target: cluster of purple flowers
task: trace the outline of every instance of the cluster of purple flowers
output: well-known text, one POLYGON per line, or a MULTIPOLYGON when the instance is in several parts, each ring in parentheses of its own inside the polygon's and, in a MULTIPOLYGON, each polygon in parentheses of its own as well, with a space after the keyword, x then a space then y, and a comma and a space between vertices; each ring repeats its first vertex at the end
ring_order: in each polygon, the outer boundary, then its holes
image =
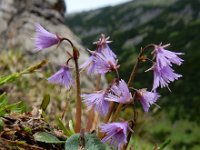
MULTIPOLYGON (((181 65, 183 60, 177 56, 184 54, 182 53, 173 52, 163 49, 169 45, 163 45, 154 45, 153 58, 154 62, 152 67, 148 70, 154 70, 154 78, 152 91, 148 91, 144 89, 135 90, 136 96, 140 101, 142 105, 145 112, 149 111, 150 106, 156 102, 160 96, 156 91, 159 86, 162 88, 167 87, 169 83, 174 81, 181 77, 181 75, 174 72, 172 68, 172 64, 181 65)), ((110 85, 106 90, 97 91, 93 93, 81 95, 83 102, 87 105, 89 109, 93 108, 102 116, 106 116, 108 113, 110 101, 111 102, 126 104, 133 102, 133 97, 130 91, 128 86, 124 80, 118 79, 110 85)), ((97 44, 97 50, 93 51, 88 50, 91 55, 86 62, 85 62, 80 66, 80 70, 87 70, 87 74, 98 74, 102 75, 108 72, 115 71, 119 68, 117 57, 115 53, 111 50, 108 44, 112 42, 103 35, 98 41, 93 44, 97 44)), ((119 149, 123 144, 127 143, 127 136, 128 122, 115 122, 113 123, 101 124, 100 128, 102 132, 106 133, 106 136, 102 140, 102 142, 108 142, 115 147, 119 149)), ((37 24, 36 26, 36 31, 35 46, 38 51, 52 46, 58 44, 62 41, 62 38, 57 35, 51 33, 44 29, 41 25, 37 24)), ((61 69, 52 76, 48 78, 48 82, 58 84, 64 86, 68 89, 74 85, 70 69, 67 63, 61 67, 61 69)))
MULTIPOLYGON (((59 44, 62 40, 62 38, 55 34, 49 32, 45 29, 39 24, 36 24, 35 27, 36 32, 35 39, 35 49, 38 51, 40 51, 46 48, 48 48, 54 45, 59 44)), ((51 83, 58 84, 64 86, 68 89, 70 89, 70 87, 74 85, 73 80, 70 69, 68 65, 69 64, 64 64, 66 65, 62 65, 60 70, 50 77, 48 78, 48 82, 51 83)))
POLYGON ((129 91, 128 87, 124 80, 119 80, 121 81, 116 81, 112 86, 104 91, 103 90, 95 92, 96 93, 86 94, 82 94, 83 102, 85 102, 88 107, 90 108, 94 107, 97 112, 101 115, 103 116, 107 115, 109 107, 109 101, 113 101, 119 103, 124 103, 122 104, 128 103, 132 100, 132 96, 130 92, 129 91))
MULTIPOLYGON (((115 102, 124 104, 129 103, 133 100, 133 98, 125 81, 121 79, 122 80, 117 80, 115 81, 105 90, 98 91, 94 93, 88 94, 82 94, 83 102, 85 102, 88 107, 91 108, 93 107, 101 116, 106 116, 108 112, 109 108, 109 102, 115 102)), ((81 69, 83 70, 87 70, 88 75, 89 74, 93 73, 96 74, 104 74, 108 72, 115 71, 119 68, 118 62, 117 58, 115 54, 110 48, 108 44, 112 41, 108 41, 110 37, 106 38, 103 34, 99 40, 99 41, 93 43, 98 45, 96 51, 89 51, 91 54, 90 58, 87 61, 81 65, 81 69)), ((126 136, 127 132, 128 124, 127 122, 114 122, 116 123, 112 123, 102 124, 100 127, 102 132, 106 133, 106 135, 102 140, 102 142, 107 142, 116 147, 120 149, 121 145, 127 143, 126 136)))
POLYGON ((181 65, 183 61, 183 59, 179 58, 178 55, 183 55, 183 53, 172 52, 168 50, 163 49, 170 45, 169 44, 165 45, 161 45, 161 44, 159 45, 155 45, 155 50, 154 48, 153 54, 156 59, 156 61, 153 66, 152 69, 154 71, 154 75, 153 90, 155 90, 160 86, 161 88, 166 87, 169 89, 168 85, 169 83, 174 81, 181 77, 182 75, 175 73, 173 69, 172 68, 172 64, 181 65))
POLYGON ((160 45, 154 45, 154 49, 152 53, 153 55, 153 59, 155 59, 155 62, 154 62, 152 67, 149 69, 147 70, 153 70, 154 74, 154 78, 152 90, 153 91, 149 92, 145 89, 143 89, 137 90, 137 95, 140 100, 141 103, 145 112, 148 112, 150 105, 154 104, 158 99, 161 96, 156 92, 158 87, 160 86, 161 88, 166 87, 170 90, 168 86, 169 83, 174 81, 181 77, 182 75, 175 73, 173 69, 172 68, 172 64, 181 65, 183 61, 183 59, 179 58, 178 55, 183 55, 183 53, 172 52, 164 49, 165 47, 169 46, 169 44, 165 45, 160 45))
POLYGON ((87 69, 87 73, 90 75, 91 73, 98 74, 104 74, 113 70, 117 70, 119 68, 118 61, 116 58, 116 54, 112 51, 108 45, 111 41, 108 41, 109 37, 107 39, 103 34, 99 40, 99 41, 93 43, 97 44, 97 48, 98 47, 96 51, 92 51, 88 50, 89 51, 91 55, 89 59, 79 67, 83 70, 87 69))

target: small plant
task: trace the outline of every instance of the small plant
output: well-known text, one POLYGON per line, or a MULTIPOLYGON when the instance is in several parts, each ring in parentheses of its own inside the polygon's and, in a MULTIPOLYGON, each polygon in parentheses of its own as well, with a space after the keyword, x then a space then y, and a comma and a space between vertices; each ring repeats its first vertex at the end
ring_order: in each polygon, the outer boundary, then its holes
MULTIPOLYGON (((170 45, 168 44, 164 45, 160 44, 159 45, 153 44, 148 45, 143 48, 141 48, 134 67, 127 83, 122 79, 120 77, 118 70, 120 66, 118 62, 116 54, 110 49, 109 44, 112 42, 102 34, 99 40, 93 43, 97 46, 94 51, 87 50, 91 55, 86 62, 79 66, 78 60, 79 58, 79 51, 70 39, 49 32, 37 23, 36 28, 35 46, 37 51, 41 51, 46 48, 56 45, 59 46, 64 41, 68 41, 72 48, 72 53, 66 51, 70 58, 66 58, 66 63, 61 65, 60 70, 50 77, 48 79, 49 83, 58 84, 63 86, 68 89, 75 87, 76 97, 76 112, 75 131, 77 135, 72 135, 66 143, 65 148, 73 147, 81 149, 90 149, 87 142, 88 137, 94 138, 97 143, 96 149, 105 149, 104 146, 98 146, 98 140, 93 136, 87 135, 93 132, 97 133, 97 137, 104 143, 109 143, 112 147, 120 149, 126 149, 129 143, 132 134, 137 123, 137 118, 136 103, 140 102, 145 112, 148 112, 151 105, 155 104, 159 98, 158 89, 160 87, 162 88, 167 87, 170 91, 169 84, 179 79, 182 75, 175 73, 172 67, 174 65, 181 65, 183 61, 178 55, 183 55, 183 53, 173 52, 165 49, 170 45), (150 68, 146 71, 152 71, 154 76, 152 89, 141 88, 139 89, 133 86, 134 81, 138 68, 139 62, 147 62, 148 60, 151 64, 150 68), (88 75, 92 74, 96 76, 96 90, 97 91, 85 94, 81 94, 81 86, 80 82, 81 72, 86 70, 88 75), (116 76, 106 89, 101 89, 100 85, 101 77, 110 72, 114 72, 116 76), (129 120, 119 120, 120 112, 127 108, 122 106, 130 106, 134 109, 133 118, 131 115, 129 120), (86 128, 82 126, 82 102, 87 105, 89 112, 86 128), (75 82, 71 73, 74 68, 75 71, 75 82), (70 61, 74 61, 74 67, 69 66, 70 61), (145 55, 147 50, 152 52, 148 53, 150 56, 145 55), (88 133, 84 137, 84 131, 88 133), (104 122, 99 123, 100 119, 104 122), (75 146, 70 145, 75 143, 75 146)), ((95 149, 95 144, 91 144, 92 149, 95 149)))

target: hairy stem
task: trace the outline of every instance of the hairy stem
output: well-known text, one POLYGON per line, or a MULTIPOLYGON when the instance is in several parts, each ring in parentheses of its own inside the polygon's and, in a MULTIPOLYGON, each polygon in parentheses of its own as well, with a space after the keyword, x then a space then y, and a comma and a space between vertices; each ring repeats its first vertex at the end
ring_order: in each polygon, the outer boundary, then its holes
MULTIPOLYGON (((98 122, 95 118, 99 118, 96 116, 99 114, 95 114, 94 107, 89 111, 89 115, 86 127, 86 130, 88 133, 93 126, 95 130, 96 126, 95 124, 98 122), (94 118, 96 120, 94 123, 94 118)), ((100 87, 101 75, 98 75, 97 80, 96 86, 95 90, 98 91, 100 87)))
POLYGON ((80 83, 80 76, 79 72, 78 57, 79 56, 78 51, 74 46, 73 48, 73 55, 75 64, 76 78, 76 96, 77 100, 76 105, 76 119, 75 132, 78 133, 80 132, 81 127, 81 123, 82 107, 81 97, 80 94, 81 96, 80 83))
MULTIPOLYGON (((68 62, 68 61, 73 58, 74 60, 75 65, 76 83, 76 100, 77 98, 76 105, 76 119, 75 132, 78 133, 80 132, 81 127, 81 123, 82 107, 81 96, 80 81, 79 65, 78 63, 79 53, 79 52, 75 46, 73 44, 70 39, 64 37, 59 40, 64 41, 68 41, 71 46, 73 49, 73 57, 72 57, 69 59, 68 58, 67 64, 68 62)), ((68 54, 71 56, 71 55, 69 52, 68 54)))
MULTIPOLYGON (((150 44, 143 48, 142 47, 138 57, 137 61, 134 67, 128 82, 128 85, 130 88, 131 84, 131 83, 134 79, 138 66, 139 62, 140 62, 140 58, 141 58, 144 52, 147 48, 153 47, 155 46, 154 44, 150 44)), ((137 119, 138 114, 137 113, 135 105, 136 97, 136 95, 134 95, 133 103, 134 107, 134 115, 133 122, 130 127, 132 130, 134 129, 137 119)), ((125 149, 127 149, 129 143, 132 135, 132 133, 133 132, 129 131, 127 139, 127 143, 124 148, 125 149)))
POLYGON ((135 105, 136 97, 136 96, 134 93, 134 97, 133 101, 134 101, 133 105, 134 109, 133 107, 134 111, 134 116, 132 120, 130 121, 129 126, 129 128, 132 130, 129 130, 127 136, 128 134, 127 139, 127 143, 123 146, 123 150, 126 150, 130 141, 131 137, 133 132, 131 131, 134 131, 134 128, 136 124, 137 117, 137 113, 135 105))
MULTIPOLYGON (((105 118, 104 117, 103 123, 107 123, 109 120, 113 112, 115 107, 115 103, 114 102, 110 102, 110 105, 108 113, 105 118)), ((98 136, 99 138, 103 138, 105 135, 105 133, 100 132, 100 129, 98 132, 98 136)))
POLYGON ((94 107, 90 109, 88 118, 86 128, 86 132, 89 132, 92 127, 92 126, 94 119, 95 116, 94 107))
MULTIPOLYGON (((140 53, 137 60, 136 64, 135 64, 129 79, 128 83, 128 87, 130 87, 133 80, 134 80, 136 73, 139 63, 140 60, 139 59, 141 55, 141 53, 140 53)), ((122 108, 123 105, 124 104, 120 103, 117 108, 112 118, 112 122, 114 122, 118 117, 122 108)))
POLYGON ((133 80, 134 80, 136 73, 139 63, 139 60, 140 54, 135 65, 130 76, 128 83, 128 87, 130 87, 133 80))
POLYGON ((68 99, 65 104, 65 106, 61 116, 61 119, 63 119, 65 114, 66 114, 66 113, 68 106, 68 99))
POLYGON ((92 130, 96 130, 99 120, 99 115, 96 111, 95 114, 93 122, 92 130))
POLYGON ((121 102, 120 104, 118 104, 117 108, 112 118, 112 122, 114 122, 117 118, 118 117, 123 105, 121 102))
MULTIPOLYGON (((115 103, 114 102, 110 102, 109 109, 109 110, 106 116, 103 121, 105 123, 107 123, 109 120, 111 116, 114 111, 115 107, 115 103)), ((112 86, 113 84, 119 81, 119 78, 115 79, 113 81, 107 89, 108 92, 109 90, 112 86)), ((102 138, 106 135, 104 133, 100 132, 100 129, 98 132, 98 137, 100 138, 102 138)))
MULTIPOLYGON (((131 139, 132 133, 131 131, 128 131, 127 142, 125 145, 124 144, 122 149, 125 150, 127 149, 130 139, 131 139)), ((134 121, 131 121, 129 125, 129 126, 132 130, 134 127, 134 123, 135 125, 134 121)))
POLYGON ((110 103, 109 111, 105 118, 104 118, 103 122, 106 123, 108 122, 111 116, 114 109, 115 103, 113 102, 110 103))

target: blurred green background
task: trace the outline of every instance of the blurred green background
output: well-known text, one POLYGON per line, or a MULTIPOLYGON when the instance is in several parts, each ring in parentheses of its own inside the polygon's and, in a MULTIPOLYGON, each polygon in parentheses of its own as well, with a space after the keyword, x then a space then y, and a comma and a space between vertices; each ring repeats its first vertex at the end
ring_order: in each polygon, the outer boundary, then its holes
MULTIPOLYGON (((118 55, 120 65, 120 76, 127 80, 136 60, 137 53, 139 52, 140 48, 152 43, 159 44, 161 41, 164 44, 171 43, 171 46, 167 49, 174 51, 183 52, 186 54, 182 57, 185 61, 181 67, 176 67, 175 70, 184 76, 180 80, 170 84, 171 93, 166 89, 159 90, 162 96, 158 103, 160 105, 161 109, 154 108, 151 113, 145 114, 141 113, 139 121, 138 129, 135 130, 136 136, 134 138, 133 143, 138 147, 135 149, 153 149, 153 145, 156 143, 163 143, 170 138, 171 142, 166 149, 196 150, 200 149, 200 108, 199 110, 200 102, 200 70, 200 16, 200 0, 194 0, 136 0, 121 4, 116 6, 112 6, 70 15, 66 17, 65 23, 81 38, 83 45, 90 49, 95 49, 92 43, 101 33, 105 33, 108 36, 110 36, 113 43, 110 44, 111 49, 118 55)), ((144 73, 144 70, 150 67, 145 63, 140 65, 139 73, 136 77, 134 84, 134 88, 142 88, 144 87, 151 88, 152 84, 152 78, 151 73, 144 73)), ((107 76, 108 80, 111 77, 107 76)))

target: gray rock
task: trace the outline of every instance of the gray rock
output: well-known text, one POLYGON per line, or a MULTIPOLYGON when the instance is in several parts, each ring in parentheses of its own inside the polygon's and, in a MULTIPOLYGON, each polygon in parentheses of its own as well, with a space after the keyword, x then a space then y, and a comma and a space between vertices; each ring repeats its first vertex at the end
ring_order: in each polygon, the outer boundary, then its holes
MULTIPOLYGON (((59 69, 59 65, 65 64, 67 57, 66 50, 72 54, 72 49, 67 42, 62 43, 58 48, 55 46, 39 52, 34 51, 34 33, 35 35, 34 27, 35 23, 39 23, 52 33, 56 33, 64 37, 69 38, 80 52, 79 64, 83 63, 88 58, 88 54, 85 49, 80 43, 80 41, 71 31, 64 23, 65 7, 63 1, 59 0, 0 0, 0 52, 5 55, 1 57, 6 57, 5 54, 13 53, 16 51, 22 53, 25 60, 26 64, 19 64, 25 62, 16 60, 16 67, 12 64, 6 59, 8 63, 2 65, 7 65, 12 66, 10 68, 14 68, 12 72, 16 72, 19 65, 24 68, 29 65, 34 64, 40 60, 44 59, 48 59, 49 63, 47 67, 43 69, 42 73, 38 72, 36 78, 32 75, 30 75, 30 79, 25 77, 21 80, 25 81, 21 84, 29 84, 25 86, 18 86, 17 84, 7 85, 6 90, 9 94, 9 99, 14 101, 21 100, 26 100, 28 106, 35 106, 39 107, 44 94, 49 93, 51 96, 51 101, 48 107, 47 111, 50 117, 50 119, 54 119, 56 115, 61 114, 64 109, 65 105, 70 103, 70 107, 68 107, 67 112, 65 119, 68 120, 73 118, 75 114, 75 93, 74 89, 67 91, 66 89, 56 85, 52 88, 46 80, 46 73, 55 72, 59 69), (46 68, 48 71, 44 72, 46 68), (4 51, 9 51, 8 53, 4 51)), ((96 79, 89 77, 82 72, 81 75, 81 79, 82 93, 89 92, 93 91, 95 86, 96 79)), ((103 79, 101 87, 104 85, 105 87, 105 79, 103 79)), ((1 69, 4 75, 12 69, 8 69, 5 74, 1 69)), ((85 117, 87 112, 88 111, 83 111, 85 117)), ((70 61, 70 66, 74 66, 70 61)), ((87 120, 84 117, 83 120, 87 120)))
MULTIPOLYGON (((35 60, 46 58, 52 63, 60 65, 66 62, 66 56, 65 51, 67 50, 70 52, 72 52, 70 45, 67 42, 62 44, 57 49, 55 45, 51 48, 42 51, 42 53, 36 53, 34 50, 34 42, 33 38, 35 33, 34 28, 35 23, 39 23, 51 32, 56 33, 65 37, 69 38, 80 51, 80 64, 88 58, 88 55, 84 48, 80 43, 80 41, 63 22, 64 20, 65 6, 64 1, 60 0, 4 0, 0 0, 0 50, 20 50, 24 52, 28 55, 31 56, 30 59, 35 60)), ((93 84, 84 76, 82 80, 88 87, 93 87, 93 84)))

